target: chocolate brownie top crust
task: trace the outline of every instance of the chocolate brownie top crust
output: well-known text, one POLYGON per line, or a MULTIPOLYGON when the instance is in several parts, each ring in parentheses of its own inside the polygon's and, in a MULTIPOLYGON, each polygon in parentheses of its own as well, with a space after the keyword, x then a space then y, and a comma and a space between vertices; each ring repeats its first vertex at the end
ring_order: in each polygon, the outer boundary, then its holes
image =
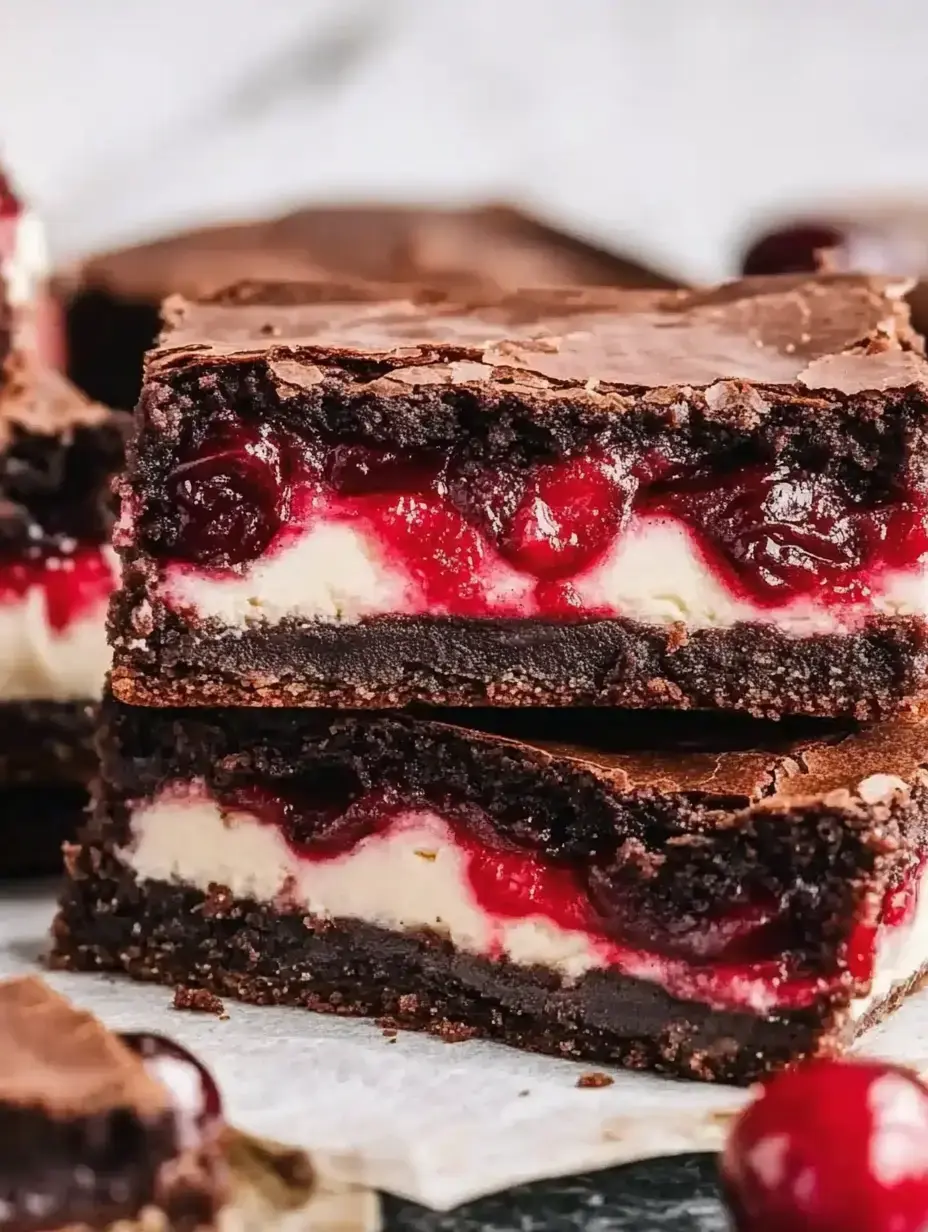
POLYGON ((606 252, 502 205, 461 209, 347 205, 305 209, 281 218, 199 229, 94 257, 64 275, 65 291, 98 290, 133 301, 159 301, 174 292, 197 298, 239 279, 308 279, 358 278, 384 282, 421 282, 460 287, 580 284, 651 286, 670 285, 658 272, 606 252))
POLYGON ((125 417, 89 399, 58 372, 25 360, 12 370, 0 396, 0 448, 4 447, 19 433, 53 437, 71 437, 78 429, 99 427, 112 420, 125 424, 125 417))
POLYGON ((149 1076, 141 1060, 91 1014, 76 1008, 37 977, 24 977, 0 982, 0 1103, 40 1108, 51 1118, 88 1117, 127 1107, 142 1117, 157 1117, 170 1109, 168 1091, 149 1076))
POLYGON ((381 384, 407 396, 420 386, 481 384, 501 380, 510 385, 581 387, 588 396, 626 389, 708 386, 720 381, 834 390, 845 394, 928 385, 928 369, 919 340, 909 326, 904 283, 887 279, 828 275, 812 278, 750 279, 706 291, 529 290, 468 303, 420 290, 401 297, 394 289, 296 284, 240 284, 198 303, 175 297, 165 306, 166 329, 146 368, 149 376, 190 368, 265 360, 279 387, 310 388, 357 360, 383 366, 381 384))

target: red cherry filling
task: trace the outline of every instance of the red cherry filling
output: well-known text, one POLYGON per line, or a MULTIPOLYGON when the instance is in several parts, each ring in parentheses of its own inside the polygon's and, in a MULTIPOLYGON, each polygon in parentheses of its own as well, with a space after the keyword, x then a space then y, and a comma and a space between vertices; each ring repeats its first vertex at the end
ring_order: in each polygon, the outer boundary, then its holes
POLYGON ((928 1224, 928 1091, 912 1073, 881 1063, 818 1060, 776 1077, 736 1121, 721 1160, 722 1182, 739 1232, 921 1232, 928 1224))
POLYGON ((869 509, 852 503, 835 479, 745 467, 724 477, 703 473, 684 480, 668 481, 650 495, 646 508, 678 517, 718 551, 756 601, 776 605, 812 592, 833 598, 850 597, 864 567, 882 556, 882 563, 912 562, 928 547, 924 519, 908 502, 900 501, 890 507, 869 509))
POLYGON ((500 545, 504 554, 521 569, 541 579, 561 579, 576 575, 602 555, 618 533, 630 502, 618 481, 616 470, 601 459, 579 457, 537 467, 531 474, 513 518, 503 534, 500 545))
POLYGON ((204 1134, 217 1127, 222 1119, 222 1102, 218 1087, 208 1070, 187 1049, 158 1033, 121 1033, 122 1041, 141 1057, 150 1075, 170 1091, 179 1127, 186 1142, 193 1144, 204 1134))
POLYGON ((100 548, 93 546, 78 548, 71 553, 49 554, 31 559, 0 562, 0 607, 6 602, 22 600, 27 593, 38 590, 43 594, 47 620, 53 631, 62 632, 73 622, 99 609, 107 600, 115 585, 115 579, 112 567, 100 548))
POLYGON ((176 528, 172 547, 186 559, 200 564, 235 565, 257 558, 265 551, 282 525, 288 511, 289 485, 285 480, 281 447, 268 430, 238 422, 220 424, 191 457, 178 463, 167 480, 167 493, 176 511, 176 528))

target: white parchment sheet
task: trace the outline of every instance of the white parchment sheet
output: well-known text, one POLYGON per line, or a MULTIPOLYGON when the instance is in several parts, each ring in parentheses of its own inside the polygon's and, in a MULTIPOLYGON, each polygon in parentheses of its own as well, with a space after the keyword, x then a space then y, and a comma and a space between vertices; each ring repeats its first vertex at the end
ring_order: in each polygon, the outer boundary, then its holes
MULTIPOLYGON (((318 1168, 332 1179, 370 1185, 442 1210, 519 1182, 688 1150, 714 1150, 721 1144, 731 1115, 747 1096, 734 1088, 677 1082, 609 1069, 614 1084, 594 1089, 576 1087, 578 1076, 597 1067, 547 1058, 481 1042, 453 1044, 406 1031, 391 1040, 373 1022, 226 1002, 227 1017, 172 1009, 170 989, 103 975, 49 973, 47 978, 61 992, 98 1014, 111 1028, 155 1030, 171 1036, 195 1052, 214 1072, 222 1089, 228 1117, 239 1129, 309 1149, 318 1168)), ((47 932, 54 908, 54 889, 0 888, 0 977, 35 971, 47 944, 47 932)), ((863 1050, 926 1069, 928 1065, 928 991, 917 995, 863 1041, 863 1050)))

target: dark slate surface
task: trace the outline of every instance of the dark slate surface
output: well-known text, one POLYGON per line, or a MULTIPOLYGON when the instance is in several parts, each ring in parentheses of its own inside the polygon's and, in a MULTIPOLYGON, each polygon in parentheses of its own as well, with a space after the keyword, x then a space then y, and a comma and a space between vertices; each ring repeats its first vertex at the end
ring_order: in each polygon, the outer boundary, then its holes
POLYGON ((665 1160, 651 1161, 559 1180, 537 1182, 473 1202, 447 1213, 435 1213, 391 1197, 384 1200, 384 1232, 728 1232, 728 1225, 718 1193, 714 1157, 706 1155, 689 1155, 665 1160))

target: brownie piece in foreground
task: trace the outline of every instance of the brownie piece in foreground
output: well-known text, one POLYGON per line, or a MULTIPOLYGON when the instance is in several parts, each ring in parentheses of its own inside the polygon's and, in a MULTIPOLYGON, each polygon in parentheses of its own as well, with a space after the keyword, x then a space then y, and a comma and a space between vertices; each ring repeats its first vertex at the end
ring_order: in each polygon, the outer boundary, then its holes
POLYGON ((124 970, 136 978, 202 987, 246 1000, 388 1017, 455 1038, 472 1034, 574 1058, 696 1078, 746 1082, 801 1056, 837 1052, 899 1002, 928 967, 928 771, 928 725, 899 720, 862 730, 657 712, 532 710, 441 712, 442 721, 401 715, 290 710, 144 709, 108 699, 104 700, 101 737, 102 777, 93 818, 67 857, 68 877, 54 930, 56 963, 76 969, 124 970))
POLYGON ((132 408, 140 390, 143 354, 157 341, 162 300, 177 292, 194 299, 242 279, 365 280, 399 283, 421 283, 470 292, 480 288, 567 285, 667 286, 671 280, 641 263, 615 255, 508 207, 440 208, 348 205, 305 209, 282 218, 192 231, 93 257, 59 278, 59 292, 66 308, 70 376, 92 396, 110 405, 132 408))
POLYGON ((60 839, 73 834, 87 802, 86 788, 94 769, 91 708, 100 696, 109 661, 105 627, 107 603, 117 575, 117 561, 108 544, 113 517, 112 476, 121 463, 128 417, 91 403, 61 376, 33 364, 17 364, 0 396, 0 810, 0 875, 48 871, 60 868, 60 839))
POLYGON ((151 1036, 115 1036, 90 1014, 75 1007, 40 980, 28 977, 0 982, 0 1125, 4 1144, 0 1169, 0 1191, 4 1226, 15 1232, 83 1227, 158 1228, 168 1232, 213 1227, 226 1198, 227 1180, 221 1145, 222 1122, 217 1107, 200 1098, 200 1085, 177 1073, 179 1066, 195 1065, 189 1054, 151 1036), (176 1090, 166 1083, 179 1076, 176 1090))
POLYGON ((531 291, 466 306, 434 294, 399 300, 375 289, 242 285, 205 302, 174 301, 161 345, 151 354, 123 485, 123 513, 115 539, 124 563, 123 586, 111 614, 115 694, 137 704, 392 707, 420 701, 448 705, 570 705, 742 709, 758 715, 884 716, 923 704, 928 693, 928 367, 895 286, 886 280, 838 277, 750 280, 702 292, 531 291))
POLYGON ((38 219, 18 198, 0 166, 0 389, 8 375, 8 369, 16 353, 32 350, 33 336, 36 328, 39 294, 48 272, 48 263, 43 229, 38 219))

